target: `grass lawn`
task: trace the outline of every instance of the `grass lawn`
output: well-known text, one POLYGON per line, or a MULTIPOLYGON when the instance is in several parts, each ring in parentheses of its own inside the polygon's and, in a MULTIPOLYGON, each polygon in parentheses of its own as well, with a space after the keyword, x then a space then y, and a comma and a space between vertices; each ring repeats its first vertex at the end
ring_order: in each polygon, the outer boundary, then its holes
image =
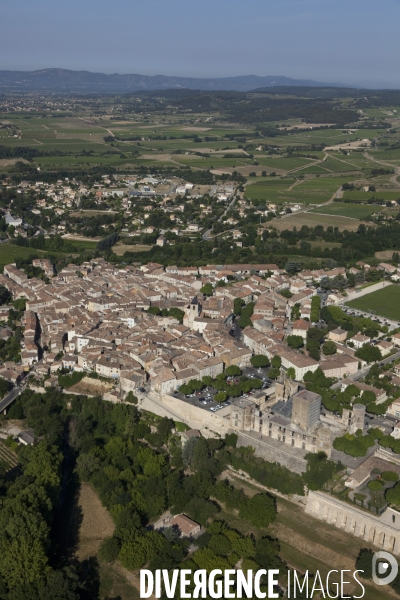
POLYGON ((392 285, 385 288, 364 296, 358 299, 348 302, 347 305, 357 309, 366 311, 373 310, 377 314, 392 319, 400 321, 400 286, 396 285, 392 285))

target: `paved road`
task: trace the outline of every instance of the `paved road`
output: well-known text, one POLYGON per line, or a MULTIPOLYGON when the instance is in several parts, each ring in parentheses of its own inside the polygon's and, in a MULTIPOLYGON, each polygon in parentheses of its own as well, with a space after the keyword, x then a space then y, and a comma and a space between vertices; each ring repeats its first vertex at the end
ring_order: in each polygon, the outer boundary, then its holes
MULTIPOLYGON (((231 201, 227 207, 224 212, 219 218, 219 220, 223 220, 222 219, 233 206, 235 204, 236 200, 236 189, 234 193, 233 192, 233 197, 231 201)), ((203 233, 202 238, 205 242, 212 238, 211 237, 212 228, 210 228, 210 229, 203 233)))
POLYGON ((361 297, 389 286, 394 285, 393 282, 386 281, 382 281, 375 284, 362 289, 358 292, 354 292, 349 294, 346 298, 344 298, 343 302, 346 303, 352 300, 357 299, 361 297))
POLYGON ((381 361, 381 364, 387 364, 394 361, 395 360, 399 358, 400 358, 400 351, 395 354, 390 356, 391 357, 386 358, 381 361))
MULTIPOLYGON (((396 174, 400 174, 400 167, 396 166, 391 163, 385 161, 379 160, 375 158, 366 152, 364 152, 364 156, 368 159, 376 163, 393 168, 396 174)), ((397 180, 396 183, 398 183, 397 180)))
POLYGON ((20 393, 21 392, 23 388, 18 386, 14 388, 0 401, 0 413, 7 408, 20 393))
MULTIPOLYGON (((347 380, 357 381, 365 377, 368 373, 372 365, 369 365, 358 371, 354 374, 348 375, 345 380, 335 383, 332 387, 332 389, 338 389, 341 385, 343 381, 349 381, 347 380)), ((396 360, 400 358, 400 351, 378 362, 377 364, 385 365, 396 360)))
MULTIPOLYGON (((294 213, 289 213, 281 216, 278 218, 283 219, 288 218, 299 214, 303 214, 314 210, 317 207, 314 205, 309 205, 294 213)), ((336 192, 332 196, 330 199, 322 204, 318 205, 318 210, 322 207, 330 204, 336 199, 340 199, 343 195, 343 190, 341 185, 336 192)), ((277 217, 271 221, 271 224, 275 224, 274 223, 278 217, 277 217)), ((333 215, 328 215, 331 216, 333 215)))

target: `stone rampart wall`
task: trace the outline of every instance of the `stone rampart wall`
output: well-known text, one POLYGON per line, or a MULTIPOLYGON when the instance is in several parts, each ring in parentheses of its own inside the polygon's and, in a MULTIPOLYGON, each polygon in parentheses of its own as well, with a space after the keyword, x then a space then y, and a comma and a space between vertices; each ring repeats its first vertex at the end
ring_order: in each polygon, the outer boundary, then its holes
POLYGON ((238 433, 238 439, 237 446, 253 446, 257 457, 258 456, 268 461, 278 463, 294 472, 301 474, 306 471, 307 463, 305 459, 301 455, 297 456, 287 451, 284 443, 276 442, 273 445, 269 443, 269 440, 259 440, 247 435, 244 433, 235 432, 238 433))
POLYGON ((400 555, 400 514, 395 511, 388 509, 379 517, 354 507, 333 497, 321 492, 314 492, 310 491, 308 497, 305 512, 313 517, 332 525, 366 541, 367 542, 396 555, 400 555))

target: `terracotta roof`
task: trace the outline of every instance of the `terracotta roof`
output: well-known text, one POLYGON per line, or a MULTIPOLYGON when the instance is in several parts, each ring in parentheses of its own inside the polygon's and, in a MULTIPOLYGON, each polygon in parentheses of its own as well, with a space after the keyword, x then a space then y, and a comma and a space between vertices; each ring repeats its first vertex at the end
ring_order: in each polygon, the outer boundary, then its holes
POLYGON ((182 533, 182 535, 187 536, 191 534, 196 528, 200 527, 198 523, 195 522, 185 515, 181 514, 176 516, 170 521, 169 525, 172 526, 177 525, 182 533))

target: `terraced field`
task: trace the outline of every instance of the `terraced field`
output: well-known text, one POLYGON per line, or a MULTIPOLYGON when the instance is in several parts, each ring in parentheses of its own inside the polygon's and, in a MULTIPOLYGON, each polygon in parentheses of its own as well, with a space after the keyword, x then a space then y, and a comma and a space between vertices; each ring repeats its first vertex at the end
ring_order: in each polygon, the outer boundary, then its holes
POLYGON ((3 441, 0 440, 0 465, 4 465, 6 472, 6 477, 19 468, 18 465, 18 458, 16 454, 12 449, 5 445, 3 441))

